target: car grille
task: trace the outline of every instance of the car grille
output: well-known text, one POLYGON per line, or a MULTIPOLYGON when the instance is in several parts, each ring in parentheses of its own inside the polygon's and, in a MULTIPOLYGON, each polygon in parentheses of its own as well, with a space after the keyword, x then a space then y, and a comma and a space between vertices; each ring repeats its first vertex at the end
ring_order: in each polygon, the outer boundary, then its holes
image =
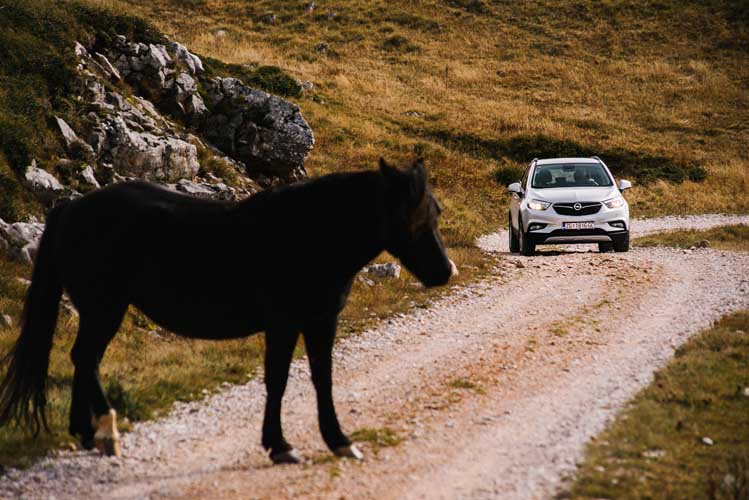
POLYGON ((576 203, 557 203, 553 205, 554 210, 560 215, 571 216, 581 216, 594 214, 600 211, 602 204, 599 202, 579 202, 580 207, 578 211, 575 208, 576 203))

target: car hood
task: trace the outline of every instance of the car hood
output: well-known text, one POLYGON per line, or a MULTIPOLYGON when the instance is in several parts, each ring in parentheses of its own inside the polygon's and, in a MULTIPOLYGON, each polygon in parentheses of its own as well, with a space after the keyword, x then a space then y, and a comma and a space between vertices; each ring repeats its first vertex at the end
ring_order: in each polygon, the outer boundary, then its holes
POLYGON ((559 202, 592 202, 596 201, 600 202, 616 196, 620 193, 614 185, 607 187, 591 187, 534 189, 529 193, 532 198, 554 203, 559 202))

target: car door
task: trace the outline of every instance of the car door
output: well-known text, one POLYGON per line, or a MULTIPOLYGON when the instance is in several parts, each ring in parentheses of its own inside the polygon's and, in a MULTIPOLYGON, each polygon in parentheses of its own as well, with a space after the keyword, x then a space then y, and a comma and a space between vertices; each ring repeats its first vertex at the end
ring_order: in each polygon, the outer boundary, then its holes
MULTIPOLYGON (((510 206, 511 220, 512 227, 517 231, 519 227, 519 217, 520 203, 525 195, 519 195, 515 193, 512 193, 510 206)), ((522 179, 520 182, 524 193, 527 189, 528 178, 531 166, 530 164, 526 169, 522 179)))

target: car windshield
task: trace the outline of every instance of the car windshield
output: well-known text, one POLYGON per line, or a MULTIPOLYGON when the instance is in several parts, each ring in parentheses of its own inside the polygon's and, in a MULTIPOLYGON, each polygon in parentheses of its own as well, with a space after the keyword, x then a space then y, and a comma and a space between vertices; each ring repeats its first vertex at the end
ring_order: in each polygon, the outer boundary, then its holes
POLYGON ((552 164, 538 165, 535 169, 532 180, 532 187, 537 189, 546 188, 581 187, 587 187, 612 186, 613 184, 611 179, 601 164, 595 163, 565 163, 563 164, 552 164))

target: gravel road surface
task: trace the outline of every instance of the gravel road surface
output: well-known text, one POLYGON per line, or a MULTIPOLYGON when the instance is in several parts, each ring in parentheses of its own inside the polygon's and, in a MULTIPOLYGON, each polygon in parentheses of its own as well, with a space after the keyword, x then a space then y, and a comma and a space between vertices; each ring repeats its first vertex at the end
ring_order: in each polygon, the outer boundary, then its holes
MULTIPOLYGON (((499 255, 496 271, 484 281, 463 288, 455 287, 449 296, 339 343, 336 348, 334 394, 344 430, 389 428, 401 441, 396 447, 380 447, 363 442, 364 462, 331 459, 318 434, 313 391, 305 360, 295 362, 284 402, 285 436, 309 459, 302 466, 271 466, 259 444, 265 391, 259 380, 228 388, 202 402, 179 404, 164 419, 139 424, 123 438, 123 458, 103 458, 94 452, 60 452, 24 471, 12 470, 0 478, 0 498, 399 498, 551 498, 581 458, 585 445, 673 354, 677 346, 724 314, 749 306, 749 255, 713 250, 635 249, 625 254, 588 252, 589 246, 560 248, 529 258, 506 253, 505 231, 481 238, 480 247, 499 255)), ((634 221, 635 235, 667 230, 749 223, 749 217, 709 215, 634 221)))

